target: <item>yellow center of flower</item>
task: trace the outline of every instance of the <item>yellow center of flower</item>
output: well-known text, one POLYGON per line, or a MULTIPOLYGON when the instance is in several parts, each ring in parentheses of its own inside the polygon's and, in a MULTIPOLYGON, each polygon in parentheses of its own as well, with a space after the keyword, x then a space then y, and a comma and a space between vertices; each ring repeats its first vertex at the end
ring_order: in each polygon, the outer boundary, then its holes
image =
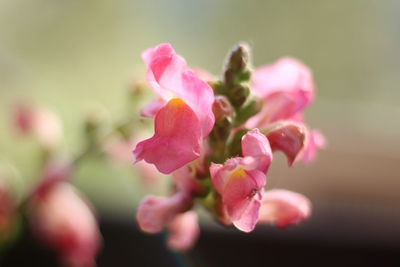
POLYGON ((174 98, 169 101, 169 105, 170 105, 175 108, 179 108, 183 106, 184 104, 185 106, 185 102, 182 99, 178 98, 174 98))
POLYGON ((238 168, 238 169, 234 171, 231 175, 232 178, 242 178, 246 177, 246 173, 244 169, 242 168, 238 168))

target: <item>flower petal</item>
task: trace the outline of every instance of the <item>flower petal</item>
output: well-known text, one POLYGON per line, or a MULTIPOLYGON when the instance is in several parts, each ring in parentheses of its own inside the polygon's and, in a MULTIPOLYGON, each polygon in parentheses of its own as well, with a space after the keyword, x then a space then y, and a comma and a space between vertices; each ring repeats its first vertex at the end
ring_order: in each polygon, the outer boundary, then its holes
POLYGON ((326 145, 326 140, 324 136, 317 130, 312 130, 314 131, 310 131, 308 140, 303 156, 303 161, 306 163, 311 163, 315 159, 317 152, 318 148, 324 148, 326 145))
POLYGON ((289 119, 307 107, 314 100, 314 82, 310 69, 296 59, 288 58, 284 58, 271 65, 262 66, 253 73, 251 84, 251 90, 265 100, 265 104, 261 112, 252 118, 246 127, 261 127, 275 121, 289 119))
POLYGON ((250 131, 243 136, 241 142, 242 148, 242 152, 243 156, 248 157, 246 156, 252 157, 256 159, 258 163, 257 169, 265 173, 267 172, 270 165, 272 161, 272 151, 268 140, 257 128, 250 131))
POLYGON ((270 144, 273 151, 277 150, 281 150, 287 157, 289 166, 293 165, 294 162, 302 155, 305 145, 307 137, 307 130, 305 126, 301 124, 289 121, 283 121, 270 126, 270 128, 263 131, 268 139, 270 144))
POLYGON ((142 116, 149 117, 154 117, 160 109, 164 106, 165 106, 166 102, 164 99, 160 98, 157 98, 155 99, 143 108, 142 108, 140 112, 142 116))
POLYGON ((279 227, 285 227, 292 224, 296 224, 309 217, 311 213, 311 204, 309 200, 304 196, 300 194, 286 190, 281 190, 278 189, 265 192, 263 197, 262 204, 260 211, 260 222, 276 224, 279 227))
POLYGON ((190 107, 180 99, 172 99, 158 112, 155 118, 155 132, 154 136, 137 144, 136 148, 133 152, 137 162, 143 159, 147 162, 155 165, 161 173, 168 174, 175 170, 192 161, 200 156, 201 136, 201 130, 199 121, 196 115, 190 107))
POLYGON ((191 205, 191 201, 185 193, 179 192, 169 198, 165 198, 153 196, 148 196, 143 199, 138 208, 136 216, 137 221, 142 231, 150 233, 158 233, 174 219, 176 215, 183 212, 191 205))
MULTIPOLYGON (((192 109, 196 114, 200 120, 203 138, 208 136, 214 124, 214 116, 212 110, 212 106, 214 99, 214 94, 212 88, 204 81, 199 78, 193 71, 188 68, 184 59, 180 56, 176 54, 170 44, 161 44, 154 48, 147 49, 142 56, 148 67, 147 75, 147 81, 160 98, 167 101, 174 97, 183 99, 192 109)), ((147 110, 153 110, 156 103, 154 103, 143 113, 148 114, 147 110)))
POLYGON ((198 238, 200 231, 199 226, 197 220, 198 220, 196 212, 189 211, 182 214, 177 215, 168 226, 169 232, 167 240, 168 247, 173 250, 178 251, 186 251, 192 247, 198 238))

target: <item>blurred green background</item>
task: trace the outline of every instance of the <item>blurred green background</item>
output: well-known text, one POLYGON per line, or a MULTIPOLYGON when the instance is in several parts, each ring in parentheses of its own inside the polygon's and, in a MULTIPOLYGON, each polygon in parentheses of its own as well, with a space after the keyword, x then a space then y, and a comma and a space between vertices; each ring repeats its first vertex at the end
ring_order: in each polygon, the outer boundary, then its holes
MULTIPOLYGON (((316 101, 306 112, 306 119, 311 127, 320 129, 328 139, 329 147, 321 153, 315 164, 307 167, 299 166, 288 169, 282 155, 278 155, 269 176, 269 188, 283 187, 306 194, 314 203, 337 202, 342 204, 388 209, 387 218, 399 217, 400 191, 400 104, 400 54, 399 1, 393 0, 370 1, 360 0, 317 1, 313 0, 291 1, 250 1, 228 0, 187 1, 69 0, 0 0, 0 158, 21 168, 21 177, 30 184, 34 181, 35 145, 15 138, 10 128, 13 106, 21 99, 31 99, 56 111, 64 122, 66 138, 63 148, 66 153, 74 152, 80 144, 83 117, 94 107, 102 106, 109 111, 110 118, 116 119, 125 107, 126 89, 134 76, 143 79, 145 69, 140 57, 142 51, 161 42, 170 42, 179 54, 183 55, 190 66, 204 68, 218 75, 227 52, 237 41, 246 41, 252 46, 255 66, 270 63, 282 56, 298 57, 313 69, 318 89, 316 101)), ((130 166, 123 168, 90 162, 74 177, 74 181, 102 211, 133 216, 136 203, 145 193, 130 166)))

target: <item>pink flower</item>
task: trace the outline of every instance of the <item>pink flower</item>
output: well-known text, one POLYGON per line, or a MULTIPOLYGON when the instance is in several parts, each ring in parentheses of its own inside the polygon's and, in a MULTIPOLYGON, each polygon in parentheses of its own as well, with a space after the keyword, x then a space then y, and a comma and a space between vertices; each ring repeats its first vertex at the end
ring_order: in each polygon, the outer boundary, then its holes
POLYGON ((326 145, 326 140, 324 136, 318 131, 317 130, 313 130, 309 132, 309 137, 305 149, 303 156, 303 160, 305 163, 309 163, 313 161, 316 157, 317 151, 320 148, 324 148, 326 145))
POLYGON ((197 214, 193 211, 189 211, 184 213, 177 215, 171 222, 168 226, 169 234, 168 232, 167 244, 170 249, 177 251, 185 251, 191 248, 194 244, 198 238, 200 230, 197 220, 197 214))
POLYGON ((314 83, 311 71, 304 65, 295 59, 289 58, 282 58, 272 65, 263 66, 259 68, 253 73, 250 87, 252 91, 264 100, 265 104, 260 112, 248 121, 247 126, 248 128, 265 126, 269 123, 280 120, 288 120, 304 109, 313 101, 314 95, 314 83))
POLYGON ((15 125, 18 130, 23 134, 28 135, 32 135, 38 142, 42 146, 47 149, 53 149, 58 146, 62 138, 62 125, 60 120, 56 114, 50 110, 43 107, 38 107, 31 105, 25 105, 27 104, 18 106, 15 117, 15 125))
POLYGON ((304 196, 300 194, 286 190, 280 190, 276 189, 265 192, 263 197, 262 204, 260 211, 260 217, 259 221, 263 223, 269 223, 274 224, 281 228, 285 227, 292 224, 296 224, 306 219, 310 216, 311 212, 311 204, 309 200, 304 196))
POLYGON ((213 127, 215 119, 212 110, 214 96, 212 88, 192 71, 188 68, 184 59, 175 53, 170 44, 161 44, 156 47, 147 49, 142 56, 148 68, 146 76, 148 82, 158 96, 151 104, 142 111, 142 115, 155 116, 155 133, 153 137, 139 143, 136 147, 133 153, 137 161, 144 159, 146 162, 154 164, 160 172, 167 174, 177 169, 199 157, 202 140, 207 137, 213 127))
POLYGON ((95 266, 95 258, 101 246, 101 237, 95 216, 92 209, 79 193, 70 185, 64 182, 54 184, 44 195, 35 195, 30 201, 30 219, 33 230, 37 237, 47 244, 50 247, 56 250, 66 266, 79 267, 95 266))
POLYGON ((266 173, 272 160, 272 153, 267 138, 258 131, 258 129, 254 129, 242 137, 242 149, 244 157, 233 158, 226 161, 223 165, 219 164, 212 164, 210 170, 212 182, 217 192, 221 195, 223 207, 234 225, 240 230, 245 232, 249 232, 253 230, 258 220, 258 214, 261 203, 262 196, 266 180, 266 173))
POLYGON ((148 196, 143 199, 138 208, 136 216, 136 219, 141 230, 148 233, 157 233, 161 231, 180 213, 184 212, 190 208, 192 204, 191 198, 184 192, 178 192, 170 198, 165 198, 153 196, 148 196))
POLYGON ((155 165, 161 173, 168 174, 177 169, 194 160, 200 156, 201 138, 201 131, 199 119, 190 107, 180 99, 176 98, 171 100, 162 108, 158 111, 155 120, 155 132, 154 136, 150 138, 138 143, 133 153, 136 158, 136 162, 143 159, 147 162, 155 165))
POLYGON ((282 121, 270 125, 269 127, 265 129, 265 133, 268 139, 270 144, 273 151, 279 150, 283 152, 287 157, 289 166, 293 165, 293 163, 299 159, 303 154, 307 137, 307 128, 303 124, 297 123, 290 121, 282 121))

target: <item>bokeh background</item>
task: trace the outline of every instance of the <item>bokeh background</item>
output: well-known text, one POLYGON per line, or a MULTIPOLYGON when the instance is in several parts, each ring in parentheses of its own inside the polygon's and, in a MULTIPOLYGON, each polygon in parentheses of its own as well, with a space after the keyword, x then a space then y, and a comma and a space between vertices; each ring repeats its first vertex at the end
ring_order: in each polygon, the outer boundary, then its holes
MULTIPOLYGON (((128 86, 134 78, 143 79, 144 69, 140 54, 144 49, 162 42, 170 42, 179 54, 183 55, 190 66, 204 68, 217 75, 221 73, 222 63, 228 50, 240 40, 252 45, 254 66, 270 63, 283 56, 293 56, 305 62, 313 70, 318 89, 316 100, 306 112, 306 119, 311 127, 321 129, 330 144, 313 165, 288 168, 282 155, 277 156, 269 176, 269 188, 285 188, 301 192, 309 197, 315 206, 314 217, 298 230, 293 230, 293 236, 301 240, 305 233, 321 243, 329 243, 344 240, 358 241, 386 249, 400 243, 400 89, 400 20, 400 2, 395 0, 281 1, 253 1, 227 0, 188 1, 172 0, 168 1, 96 0, 89 1, 35 0, 0 0, 0 158, 21 168, 21 193, 35 181, 33 153, 35 146, 15 138, 9 129, 11 112, 18 100, 32 100, 56 111, 63 120, 66 138, 63 147, 65 153, 73 153, 79 146, 83 118, 92 110, 107 110, 110 119, 116 119, 124 109, 128 86)), ((101 213, 133 221, 135 206, 145 193, 130 166, 116 168, 93 161, 85 165, 72 181, 93 201, 101 213)), ((218 226, 210 225, 205 217, 204 227, 222 231, 218 226)), ((163 188, 149 191, 163 192, 163 188)), ((282 234, 287 237, 292 229, 282 234)))

